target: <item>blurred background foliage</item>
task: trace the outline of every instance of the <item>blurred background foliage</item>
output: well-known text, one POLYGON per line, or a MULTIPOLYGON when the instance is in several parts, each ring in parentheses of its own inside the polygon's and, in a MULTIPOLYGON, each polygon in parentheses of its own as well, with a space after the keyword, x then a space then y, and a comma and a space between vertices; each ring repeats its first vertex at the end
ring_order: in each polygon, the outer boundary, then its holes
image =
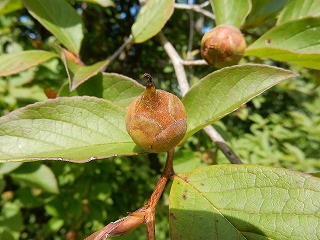
MULTIPOLYGON (((0 164, 0 207, 0 239, 81 239, 104 226, 108 222, 113 221, 142 206, 148 199, 160 175, 166 154, 151 154, 134 157, 119 157, 79 164, 60 162, 0 164)), ((320 72, 284 63, 247 57, 241 63, 250 62, 263 63, 289 69, 300 74, 300 77, 285 82, 269 90, 215 124, 215 126, 245 163, 283 167, 308 172, 320 171, 320 143, 320 72)), ((77 10, 84 22, 85 34, 80 55, 86 64, 91 64, 104 59, 112 54, 123 42, 124 38, 130 35, 132 25, 140 8, 138 0, 114 0, 111 7, 102 7, 96 4, 79 1, 69 1, 77 10)), ((54 59, 40 66, 12 76, 0 78, 0 116, 28 104, 56 97, 59 90, 67 81, 67 74, 61 61, 54 59)), ((133 45, 121 53, 119 58, 108 67, 107 71, 119 73, 140 81, 143 73, 147 72, 153 75, 157 86, 179 95, 174 70, 164 50, 155 37, 145 43, 133 45)), ((32 49, 44 49, 54 51, 55 38, 24 9, 20 1, 13 0, 10 7, 0 4, 0 54, 32 49)), ((167 37, 183 58, 187 58, 190 23, 191 17, 195 26, 191 58, 198 59, 201 38, 204 32, 214 26, 213 22, 196 13, 177 9, 163 30, 167 37)), ((214 145, 204 132, 200 131, 191 137, 177 152, 175 158, 175 168, 177 172, 187 171, 200 166, 228 162, 224 156, 214 145)), ((168 190, 158 205, 156 219, 157 239, 168 239, 168 190)), ((268 22, 262 25, 257 22, 262 20, 252 16, 243 30, 249 44, 256 39, 276 22, 274 12, 268 22)), ((191 84, 214 70, 207 66, 195 66, 186 68, 191 84)), ((141 227, 129 235, 116 239, 145 239, 145 229, 141 227)), ((283 6, 287 1, 278 1, 283 6)), ((191 1, 176 1, 180 3, 187 3, 191 1)))

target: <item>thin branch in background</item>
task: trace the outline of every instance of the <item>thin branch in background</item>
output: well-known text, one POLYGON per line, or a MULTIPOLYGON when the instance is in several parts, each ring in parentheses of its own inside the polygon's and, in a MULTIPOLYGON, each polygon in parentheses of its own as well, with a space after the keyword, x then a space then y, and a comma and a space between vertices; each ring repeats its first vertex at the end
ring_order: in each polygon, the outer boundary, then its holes
MULTIPOLYGON (((183 61, 173 46, 166 38, 161 31, 159 34, 159 40, 162 45, 167 53, 173 64, 177 78, 177 80, 183 97, 187 93, 190 87, 183 64, 183 61)), ((221 150, 231 163, 238 164, 243 163, 240 159, 233 151, 228 145, 222 137, 211 125, 210 125, 206 127, 205 126, 204 130, 208 136, 212 139, 212 141, 216 143, 217 147, 221 150)))
POLYGON ((205 2, 204 2, 199 5, 201 8, 204 8, 210 5, 210 1, 209 0, 205 2))
POLYGON ((182 60, 181 63, 182 65, 187 66, 199 66, 208 65, 208 63, 204 60, 182 60))
POLYGON ((102 72, 104 72, 108 66, 109 66, 111 62, 115 60, 128 45, 132 44, 133 38, 133 36, 131 35, 127 38, 126 38, 121 46, 108 58, 108 62, 107 63, 102 70, 102 72))
POLYGON ((189 11, 189 24, 190 24, 189 28, 189 32, 188 49, 186 59, 188 60, 192 59, 193 39, 194 41, 194 27, 195 25, 194 20, 194 16, 193 11, 189 11))
POLYGON ((224 154, 232 164, 242 164, 242 162, 240 159, 227 144, 220 134, 213 128, 214 127, 210 125, 204 128, 204 130, 210 138, 224 154))
POLYGON ((174 4, 174 8, 177 9, 191 10, 202 14, 207 17, 211 19, 215 20, 216 17, 215 16, 213 13, 204 9, 203 8, 209 5, 206 3, 210 1, 208 1, 203 4, 200 5, 196 4, 174 4))
POLYGON ((186 93, 190 88, 188 81, 185 81, 187 78, 185 70, 182 64, 181 65, 182 60, 181 58, 173 46, 166 38, 162 32, 161 31, 158 35, 160 43, 164 48, 172 62, 180 89, 182 96, 186 94, 186 93))

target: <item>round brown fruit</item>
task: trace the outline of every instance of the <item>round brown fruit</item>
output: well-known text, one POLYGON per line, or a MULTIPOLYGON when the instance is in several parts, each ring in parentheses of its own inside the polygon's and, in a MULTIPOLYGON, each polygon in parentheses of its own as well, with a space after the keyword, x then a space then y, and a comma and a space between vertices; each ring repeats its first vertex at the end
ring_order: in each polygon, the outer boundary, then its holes
POLYGON ((135 143, 142 147, 145 151, 157 153, 158 152, 165 152, 175 147, 183 138, 187 129, 187 121, 186 112, 183 104, 177 96, 162 90, 156 90, 153 84, 151 74, 145 74, 142 76, 148 79, 145 92, 130 104, 127 111, 126 118, 125 117, 127 131, 135 143))
POLYGON ((246 48, 245 40, 240 30, 232 26, 226 25, 221 25, 212 29, 203 36, 201 43, 201 53, 202 57, 208 64, 217 68, 221 68, 237 64, 240 60, 244 53, 246 48))

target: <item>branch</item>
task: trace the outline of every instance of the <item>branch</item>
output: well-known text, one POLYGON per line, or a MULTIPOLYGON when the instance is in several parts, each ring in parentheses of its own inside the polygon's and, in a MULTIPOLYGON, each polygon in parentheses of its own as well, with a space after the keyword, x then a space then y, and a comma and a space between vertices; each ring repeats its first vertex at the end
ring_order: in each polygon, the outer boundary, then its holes
POLYGON ((182 60, 179 55, 176 51, 172 44, 168 41, 167 40, 162 32, 160 32, 158 36, 159 36, 159 40, 160 42, 163 46, 168 55, 172 62, 174 67, 178 82, 182 95, 185 95, 186 93, 190 88, 188 81, 186 81, 187 78, 185 70, 182 64, 181 65, 182 60))
POLYGON ((194 19, 194 15, 192 11, 189 11, 189 20, 190 24, 189 29, 189 34, 188 47, 187 56, 187 60, 191 59, 192 55, 192 50, 194 34, 194 24, 195 26, 194 19))
POLYGON ((157 204, 163 192, 167 182, 174 173, 173 168, 173 161, 174 149, 170 149, 167 154, 167 160, 162 174, 148 202, 144 206, 133 212, 129 213, 127 216, 116 221, 108 224, 103 228, 84 239, 87 240, 102 240, 108 237, 120 236, 128 233, 132 231, 139 226, 145 222, 147 226, 147 240, 155 240, 155 212, 157 204))
MULTIPOLYGON (((172 45, 166 38, 162 32, 160 32, 159 35, 159 39, 164 48, 167 53, 173 64, 182 95, 183 96, 187 93, 190 88, 187 78, 185 70, 183 65, 183 61, 175 49, 172 45)), ((228 159, 231 163, 236 164, 242 163, 238 156, 235 154, 222 137, 213 127, 213 126, 210 125, 206 127, 205 126, 204 130, 207 134, 228 159)))
POLYGON ((182 60, 181 63, 182 65, 189 66, 199 66, 208 65, 208 63, 204 60, 182 60))
POLYGON ((166 163, 162 174, 146 206, 148 206, 148 213, 146 218, 147 228, 147 239, 150 240, 154 240, 155 238, 155 227, 154 223, 156 206, 163 192, 167 182, 172 175, 174 174, 173 165, 173 161, 174 149, 168 150, 166 163))
POLYGON ((209 18, 215 20, 216 17, 215 16, 213 13, 204 9, 203 8, 207 6, 209 1, 206 2, 200 5, 196 4, 174 4, 174 8, 178 9, 191 10, 200 13, 209 18))
POLYGON ((131 44, 133 40, 133 36, 131 34, 118 49, 108 58, 108 61, 106 65, 105 63, 104 69, 103 67, 102 72, 104 72, 108 66, 109 66, 111 62, 115 60, 125 48, 126 47, 130 44, 131 44))
POLYGON ((206 133, 217 146, 224 154, 232 164, 242 164, 242 162, 239 158, 227 144, 220 134, 215 130, 213 126, 210 125, 206 127, 205 126, 204 130, 206 133))

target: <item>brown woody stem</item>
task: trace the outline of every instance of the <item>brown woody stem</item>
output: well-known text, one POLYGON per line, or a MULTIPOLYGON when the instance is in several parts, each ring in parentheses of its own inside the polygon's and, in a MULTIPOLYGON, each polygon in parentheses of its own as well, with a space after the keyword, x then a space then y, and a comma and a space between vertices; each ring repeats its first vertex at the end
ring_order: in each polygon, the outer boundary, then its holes
POLYGON ((148 202, 144 206, 133 212, 129 213, 127 216, 116 221, 108 224, 103 228, 84 239, 87 240, 102 240, 108 237, 123 235, 133 230, 145 222, 147 226, 147 240, 155 240, 155 214, 156 206, 163 192, 167 182, 174 173, 173 168, 173 161, 174 149, 170 149, 167 154, 167 160, 162 174, 148 202))
POLYGON ((173 161, 174 149, 172 149, 168 151, 167 156, 167 160, 162 174, 150 198, 147 204, 148 208, 148 212, 146 217, 147 229, 147 239, 150 240, 154 240, 155 238, 155 229, 154 225, 155 213, 156 206, 163 192, 167 182, 172 175, 174 174, 173 165, 173 161))

